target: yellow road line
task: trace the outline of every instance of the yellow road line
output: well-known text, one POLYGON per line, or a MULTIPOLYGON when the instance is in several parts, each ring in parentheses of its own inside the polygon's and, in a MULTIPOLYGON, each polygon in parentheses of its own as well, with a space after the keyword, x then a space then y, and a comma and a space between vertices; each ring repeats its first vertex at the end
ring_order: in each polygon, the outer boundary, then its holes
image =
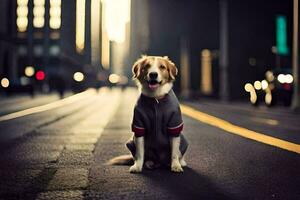
POLYGON ((92 89, 90 89, 85 91, 68 97, 57 101, 40 106, 35 107, 12 113, 5 115, 0 117, 0 122, 9 120, 37 113, 46 111, 63 106, 70 104, 74 102, 92 95, 96 94, 96 91, 92 89))
POLYGON ((190 117, 199 121, 224 130, 227 132, 234 134, 253 140, 266 144, 270 145, 286 150, 300 154, 300 145, 273 137, 260 133, 241 127, 240 127, 222 119, 215 117, 197 110, 191 107, 184 105, 181 104, 181 107, 182 113, 190 117))

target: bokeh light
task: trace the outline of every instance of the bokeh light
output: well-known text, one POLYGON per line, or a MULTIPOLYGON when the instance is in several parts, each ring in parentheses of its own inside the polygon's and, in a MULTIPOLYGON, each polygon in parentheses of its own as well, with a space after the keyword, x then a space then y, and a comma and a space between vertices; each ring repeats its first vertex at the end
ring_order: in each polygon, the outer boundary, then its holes
POLYGON ((1 86, 4 88, 8 88, 10 83, 8 79, 9 78, 2 78, 1 81, 1 86))
POLYGON ((261 86, 263 90, 267 89, 268 87, 268 82, 266 80, 262 80, 261 82, 261 86))
POLYGON ((81 72, 75 72, 73 76, 73 79, 78 82, 80 82, 84 80, 84 74, 81 72))
POLYGON ((40 71, 37 71, 36 75, 36 79, 40 81, 44 80, 45 78, 45 74, 42 70, 38 70, 40 71))
POLYGON ((110 74, 109 77, 109 82, 114 84, 119 82, 120 80, 120 76, 116 74, 110 74))
POLYGON ((34 75, 35 71, 33 67, 31 66, 27 66, 25 69, 25 75, 29 77, 32 77, 34 75))
POLYGON ((255 81, 254 83, 254 87, 257 91, 258 90, 262 89, 262 85, 260 81, 255 81))

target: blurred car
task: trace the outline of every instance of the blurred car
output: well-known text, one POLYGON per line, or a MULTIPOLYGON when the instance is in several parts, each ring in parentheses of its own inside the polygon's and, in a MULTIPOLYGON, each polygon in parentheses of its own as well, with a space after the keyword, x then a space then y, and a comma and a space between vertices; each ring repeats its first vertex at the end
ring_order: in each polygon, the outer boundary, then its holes
POLYGON ((293 82, 294 82, 292 74, 292 70, 289 68, 277 68, 272 70, 268 70, 265 74, 265 79, 260 81, 258 80, 253 83, 254 84, 248 83, 245 84, 245 91, 249 93, 250 97, 250 102, 254 105, 258 105, 262 102, 269 106, 272 106, 278 104, 282 104, 286 106, 290 106, 292 100, 293 88, 293 82))

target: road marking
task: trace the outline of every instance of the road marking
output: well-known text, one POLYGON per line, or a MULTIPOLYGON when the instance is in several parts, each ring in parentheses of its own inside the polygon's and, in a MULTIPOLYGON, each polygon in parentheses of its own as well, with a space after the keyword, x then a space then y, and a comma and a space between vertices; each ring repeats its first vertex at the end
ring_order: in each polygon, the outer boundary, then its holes
POLYGON ((37 113, 46 111, 63 106, 70 104, 74 102, 90 96, 96 94, 96 90, 92 89, 89 89, 85 91, 68 97, 57 101, 40 106, 35 107, 12 113, 5 115, 0 117, 0 122, 9 120, 25 116, 37 113))
POLYGON ((202 112, 191 107, 184 105, 181 104, 181 107, 182 113, 190 117, 199 121, 224 130, 227 132, 234 134, 253 140, 266 144, 280 148, 286 150, 300 154, 300 145, 273 137, 260 133, 241 127, 240 127, 222 119, 213 116, 202 112))
POLYGON ((256 122, 261 123, 267 124, 272 126, 276 126, 279 125, 279 121, 278 120, 270 119, 261 118, 257 117, 253 117, 252 119, 251 117, 251 120, 256 122))

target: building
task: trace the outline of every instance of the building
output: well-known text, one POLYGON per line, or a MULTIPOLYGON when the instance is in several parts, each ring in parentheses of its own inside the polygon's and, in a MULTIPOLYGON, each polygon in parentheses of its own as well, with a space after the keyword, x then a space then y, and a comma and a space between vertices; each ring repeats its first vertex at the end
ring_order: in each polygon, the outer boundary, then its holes
POLYGON ((277 67, 291 67, 291 55, 278 55, 273 51, 276 45, 276 20, 278 16, 285 17, 287 24, 287 47, 291 52, 292 26, 292 1, 277 0, 264 2, 256 0, 246 1, 222 0, 190 0, 186 1, 178 0, 169 1, 145 0, 132 0, 132 34, 137 43, 133 43, 131 55, 135 57, 142 53, 152 55, 168 55, 177 65, 181 74, 174 87, 184 95, 209 96, 230 99, 238 99, 245 98, 244 86, 245 82, 253 82, 258 79, 263 80, 265 71, 277 67), (227 74, 224 80, 224 70, 227 74))
POLYGON ((84 77, 84 81, 74 84, 83 87, 95 86, 107 80, 109 74, 125 75, 129 78, 131 74, 131 67, 134 62, 141 54, 156 55, 167 55, 177 64, 180 74, 175 83, 175 89, 184 96, 206 96, 227 99, 238 99, 247 97, 244 91, 244 83, 263 79, 265 71, 278 67, 290 67, 292 28, 292 1, 276 0, 269 2, 264 2, 257 0, 250 0, 242 2, 231 0, 115 0, 4 0, 0 7, 3 11, 1 23, 0 72, 1 77, 7 77, 14 82, 24 83, 25 70, 28 65, 34 67, 35 72, 42 69, 46 74, 44 82, 34 81, 37 86, 47 83, 52 79, 62 79, 66 87, 74 85, 73 75, 77 72, 81 72, 84 77), (277 31, 276 19, 285 20, 286 46, 287 53, 283 54, 276 53, 277 43, 276 39, 277 31))

